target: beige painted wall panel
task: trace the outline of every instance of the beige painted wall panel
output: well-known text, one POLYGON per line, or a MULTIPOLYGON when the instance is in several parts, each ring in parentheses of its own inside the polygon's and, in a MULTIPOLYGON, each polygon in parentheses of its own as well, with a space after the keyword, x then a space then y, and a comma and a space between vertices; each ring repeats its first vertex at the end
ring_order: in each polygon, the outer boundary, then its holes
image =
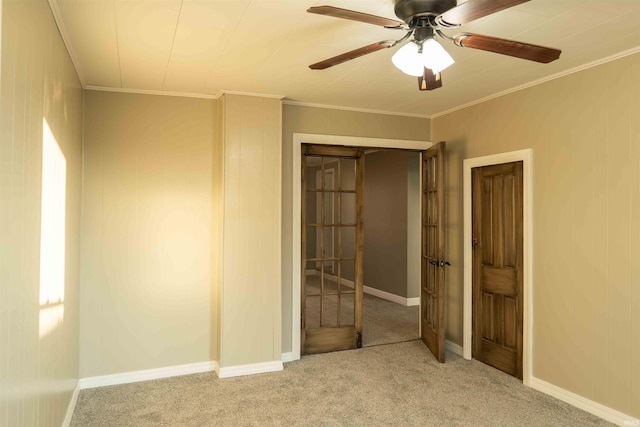
POLYGON ((78 378, 78 345, 79 245, 81 189, 82 91, 79 80, 60 37, 47 2, 43 0, 29 2, 5 0, 2 5, 2 32, 0 98, 0 226, 0 340, 0 424, 9 426, 26 425, 60 425, 64 419, 70 399, 78 378), (48 178, 43 186, 43 167, 48 178))
MULTIPOLYGON (((631 297, 629 302, 632 308, 640 306, 640 263, 634 260, 640 259, 640 192, 634 191, 632 186, 631 197, 631 232, 630 236, 631 248, 631 297)), ((637 313, 634 321, 632 322, 631 353, 632 372, 640 372, 640 322, 637 321, 637 313)), ((640 181, 640 144, 630 144, 630 158, 632 159, 631 178, 632 185, 637 185, 640 181)), ((630 95, 630 111, 640 111, 640 86, 636 85, 631 88, 630 95)), ((632 119, 630 127, 630 141, 636 141, 640 140, 640 121, 632 119)), ((632 402, 640 402, 640 382, 635 380, 632 384, 631 398, 632 402)), ((634 75, 640 74, 640 63, 634 63, 631 69, 634 75)))
MULTIPOLYGON (((602 262, 608 247, 607 227, 603 225, 608 223, 608 210, 607 179, 598 179, 595 171, 603 169, 604 164, 603 159, 604 157, 599 150, 602 145, 602 141, 606 141, 606 124, 594 115, 593 120, 598 125, 592 126, 596 133, 596 146, 593 151, 599 168, 594 170, 593 177, 594 218, 595 226, 591 233, 594 238, 594 245, 596 249, 596 262, 592 264, 594 289, 593 298, 595 308, 592 314, 594 322, 593 328, 594 344, 594 369, 593 373, 595 388, 593 397, 597 401, 604 401, 609 394, 606 385, 608 374, 608 345, 597 345, 608 341, 608 330, 601 325, 606 325, 609 311, 607 294, 608 294, 607 286, 601 285, 607 282, 608 267, 606 262, 602 262)), ((596 98, 596 102, 605 100, 596 98)))
POLYGON ((639 276, 637 235, 640 231, 638 207, 640 196, 637 168, 640 163, 640 134, 636 118, 640 112, 640 55, 634 55, 436 118, 433 122, 433 140, 447 140, 449 190, 447 205, 449 212, 447 251, 454 268, 449 271, 447 287, 449 293, 447 337, 460 344, 462 335, 462 239, 457 229, 462 219, 461 171, 463 159, 533 147, 534 165, 533 234, 533 329, 533 373, 536 377, 633 416, 639 416, 638 323, 632 315, 640 310, 636 286, 639 276), (602 80, 612 83, 603 87, 602 80))
MULTIPOLYGON (((587 119, 588 115, 579 114, 576 118, 576 125, 572 130, 572 147, 573 165, 572 176, 573 209, 572 213, 574 217, 573 228, 573 238, 574 242, 572 254, 571 265, 596 265, 601 253, 595 245, 593 231, 596 227, 595 216, 595 201, 593 195, 593 187, 585 184, 579 177, 592 175, 597 168, 598 163, 594 154, 601 145, 596 139, 587 119), (579 216, 575 217, 577 212, 582 212, 579 216)), ((579 292, 575 292, 574 317, 576 324, 585 326, 584 336, 579 338, 573 333, 571 337, 571 342, 575 349, 575 354, 572 358, 573 382, 576 389, 584 390, 587 395, 594 396, 595 390, 595 382, 593 376, 584 376, 575 374, 591 369, 595 362, 595 345, 596 341, 594 331, 597 324, 593 314, 596 310, 598 304, 592 298, 596 285, 593 280, 593 268, 578 268, 573 270, 573 280, 579 288, 579 292)))
POLYGON ((85 169, 82 280, 81 376, 87 377, 207 361, 212 360, 211 271, 213 158, 215 101, 210 100, 87 91, 85 103, 85 169))
POLYGON ((281 101, 277 99, 230 95, 224 95, 224 199, 222 305, 222 321, 220 367, 225 367, 281 360, 281 322, 280 315, 281 273, 280 269, 281 179, 280 175, 281 143, 281 101))
POLYGON ((566 246, 566 242, 570 242, 573 234, 572 219, 574 215, 572 201, 569 195, 572 189, 572 148, 570 132, 563 127, 558 119, 549 120, 549 128, 546 139, 556 141, 565 141, 565 144, 558 144, 551 155, 536 156, 537 152, 533 154, 539 162, 534 165, 548 172, 543 176, 544 194, 548 205, 543 226, 547 234, 547 248, 541 255, 540 262, 546 266, 547 274, 556 280, 540 282, 536 288, 540 290, 541 304, 546 307, 547 317, 540 317, 546 329, 553 329, 555 334, 546 334, 547 346, 557 350, 548 354, 549 365, 557 368, 557 385, 570 390, 572 378, 572 363, 571 340, 573 323, 562 321, 565 316, 573 317, 573 307, 572 300, 577 284, 572 279, 571 256, 572 248, 566 246), (568 286, 556 286, 555 283, 564 283, 568 286))
POLYGON ((223 123, 223 108, 224 100, 220 99, 214 105, 214 115, 213 119, 215 124, 214 143, 212 154, 212 194, 211 225, 212 229, 211 236, 211 279, 212 283, 210 300, 211 308, 210 322, 211 328, 211 353, 213 360, 220 361, 221 311, 222 252, 223 248, 223 221, 224 199, 223 195, 224 187, 223 183, 224 169, 224 154, 222 141, 223 123))
POLYGON ((282 134, 282 289, 282 335, 283 341, 282 352, 291 352, 291 338, 292 280, 291 276, 292 238, 291 232, 293 199, 292 194, 292 153, 293 133, 303 133, 370 137, 429 141, 431 123, 429 119, 328 109, 322 108, 287 105, 283 105, 282 134))
MULTIPOLYGON (((607 224, 608 238, 607 258, 608 274, 607 286, 609 298, 608 302, 610 309, 608 323, 608 342, 609 352, 607 373, 608 377, 609 402, 614 402, 611 397, 615 395, 615 403, 627 407, 635 407, 640 414, 640 401, 632 402, 630 393, 618 394, 617 390, 631 390, 633 375, 631 375, 631 330, 633 309, 629 303, 631 296, 631 261, 630 257, 631 205, 630 143, 639 144, 640 140, 631 141, 629 132, 631 120, 636 120, 640 109, 632 114, 629 108, 628 82, 638 78, 640 74, 634 76, 631 67, 625 67, 617 72, 617 77, 610 86, 611 94, 625 94, 618 102, 610 102, 607 112, 607 135, 606 146, 616 148, 607 151, 607 204, 609 211, 609 220, 607 224)), ((634 183, 634 191, 639 191, 637 183, 634 183)), ((635 308, 636 314, 640 306, 635 308)))

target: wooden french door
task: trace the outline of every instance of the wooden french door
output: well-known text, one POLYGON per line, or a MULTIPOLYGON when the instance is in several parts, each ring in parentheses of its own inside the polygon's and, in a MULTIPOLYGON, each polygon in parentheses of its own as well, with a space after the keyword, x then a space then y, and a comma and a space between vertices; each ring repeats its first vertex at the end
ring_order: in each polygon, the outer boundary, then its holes
POLYGON ((445 142, 440 142, 422 153, 422 231, 421 288, 421 338, 439 362, 445 362, 445 337, 444 304, 445 266, 449 264, 445 260, 445 230, 444 226, 445 214, 445 142))
POLYGON ((357 348, 362 347, 363 319, 362 313, 363 285, 363 204, 364 150, 358 148, 303 144, 302 149, 302 206, 301 339, 301 354, 307 354, 357 348))
POLYGON ((473 286, 473 357, 520 379, 523 377, 522 361, 523 321, 523 168, 522 162, 503 164, 474 168, 472 174, 473 286))

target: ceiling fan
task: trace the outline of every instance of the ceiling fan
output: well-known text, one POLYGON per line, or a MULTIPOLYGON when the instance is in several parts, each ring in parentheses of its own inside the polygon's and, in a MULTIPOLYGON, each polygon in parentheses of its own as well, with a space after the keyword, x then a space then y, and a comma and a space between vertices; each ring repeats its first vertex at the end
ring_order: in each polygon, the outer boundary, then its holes
POLYGON ((454 63, 453 59, 435 39, 436 36, 452 42, 457 46, 487 51, 542 63, 549 63, 559 58, 561 50, 521 42, 465 32, 452 36, 446 34, 441 30, 457 27, 483 17, 528 1, 530 0, 470 0, 457 6, 457 0, 395 0, 394 12, 401 21, 330 6, 320 6, 308 8, 307 12, 357 21, 380 26, 389 29, 405 31, 404 36, 397 40, 386 40, 371 44, 310 65, 312 70, 322 70, 382 49, 394 47, 413 36, 413 38, 393 55, 392 61, 396 67, 407 74, 418 77, 419 90, 433 90, 442 86, 441 71, 454 63))

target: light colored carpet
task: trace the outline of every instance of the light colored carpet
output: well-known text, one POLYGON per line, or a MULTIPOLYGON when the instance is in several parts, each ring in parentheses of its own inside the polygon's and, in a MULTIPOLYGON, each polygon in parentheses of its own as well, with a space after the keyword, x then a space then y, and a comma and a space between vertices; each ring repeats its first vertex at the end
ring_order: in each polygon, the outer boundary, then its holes
MULTIPOLYGON (((419 306, 406 307, 365 293, 363 299, 363 346, 368 346, 401 342, 419 338, 419 306)), ((337 296, 327 296, 323 308, 325 326, 337 326, 337 296)), ((320 323, 320 310, 319 297, 313 297, 308 299, 306 311, 307 324, 317 328, 320 323)), ((340 310, 342 324, 353 324, 353 295, 343 295, 340 310)), ((320 287, 320 276, 307 276, 306 283, 308 293, 319 293, 320 287)), ((337 291, 337 285, 335 281, 326 280, 325 288, 330 291, 337 291)), ((350 289, 343 286, 343 289, 352 290, 350 289)))
POLYGON ((397 344, 376 346, 355 350, 307 356, 298 361, 287 363, 283 372, 219 380, 213 372, 81 391, 72 420, 71 426, 244 426, 248 425, 355 426, 399 425, 404 426, 584 426, 607 425, 604 421, 569 405, 528 388, 514 378, 476 361, 467 361, 451 353, 447 353, 447 364, 438 364, 420 340, 397 344))
POLYGON ((419 338, 419 306, 412 306, 408 307, 373 296, 364 293, 363 304, 363 347, 383 344, 396 343, 419 338))

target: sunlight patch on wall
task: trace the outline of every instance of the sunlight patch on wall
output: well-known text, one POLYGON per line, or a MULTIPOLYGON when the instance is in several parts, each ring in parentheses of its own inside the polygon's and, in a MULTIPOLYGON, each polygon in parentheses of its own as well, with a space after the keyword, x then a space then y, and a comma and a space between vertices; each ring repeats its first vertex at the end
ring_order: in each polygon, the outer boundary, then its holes
POLYGON ((46 120, 43 118, 42 192, 41 211, 40 268, 40 289, 39 302, 40 306, 39 325, 39 337, 43 338, 54 330, 63 322, 64 314, 65 256, 66 184, 66 159, 55 138, 46 120))

